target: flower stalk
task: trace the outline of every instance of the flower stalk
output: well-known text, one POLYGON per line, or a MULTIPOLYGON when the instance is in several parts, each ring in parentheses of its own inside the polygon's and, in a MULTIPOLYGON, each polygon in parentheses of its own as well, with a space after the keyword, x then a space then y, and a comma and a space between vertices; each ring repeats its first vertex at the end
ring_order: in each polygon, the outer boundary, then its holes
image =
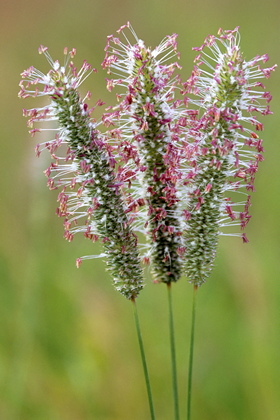
POLYGON ((174 320, 174 316, 172 296, 172 284, 171 282, 167 284, 168 297, 169 317, 170 344, 171 357, 172 377, 172 387, 173 391, 174 409, 174 420, 180 420, 179 407, 178 383, 177 376, 177 371, 176 352, 175 331, 174 320))
POLYGON ((193 299, 192 310, 191 325, 190 346, 189 356, 188 383, 187 405, 187 420, 191 420, 191 413, 192 391, 192 385, 193 369, 194 347, 195 330, 196 316, 196 299, 198 287, 197 285, 194 285, 193 292, 193 299))
POLYGON ((145 380, 147 393, 148 397, 150 413, 151 420, 155 420, 155 413, 153 400, 151 386, 147 363, 146 358, 145 350, 143 341, 141 329, 139 317, 135 300, 131 300, 134 306, 134 314, 136 329, 138 341, 141 357, 143 369, 145 380))

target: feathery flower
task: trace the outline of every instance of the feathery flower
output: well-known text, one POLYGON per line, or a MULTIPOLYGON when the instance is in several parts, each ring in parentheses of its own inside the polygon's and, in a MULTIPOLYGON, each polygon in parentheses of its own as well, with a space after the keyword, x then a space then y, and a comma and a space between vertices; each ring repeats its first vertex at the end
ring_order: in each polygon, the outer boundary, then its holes
MULTIPOLYGON (((129 299, 134 299, 142 288, 142 271, 137 246, 137 239, 130 227, 119 185, 113 172, 114 162, 106 143, 106 137, 99 132, 96 125, 90 117, 91 112, 84 100, 80 98, 77 88, 89 74, 91 68, 86 61, 78 72, 71 59, 75 56, 75 49, 69 52, 65 49, 65 61, 62 66, 58 61, 53 61, 46 48, 41 46, 38 51, 44 54, 51 65, 51 69, 46 75, 32 67, 22 73, 21 89, 18 95, 23 98, 41 96, 47 96, 51 97, 51 103, 47 106, 24 111, 24 115, 29 117, 28 124, 31 128, 31 135, 43 130, 34 128, 33 123, 44 121, 55 121, 58 128, 53 129, 56 133, 54 139, 43 144, 37 146, 37 154, 41 154, 41 149, 48 149, 53 159, 51 165, 45 172, 48 178, 48 184, 51 189, 62 188, 58 196, 59 206, 57 212, 58 216, 64 217, 65 234, 66 240, 72 241, 74 233, 83 232, 85 237, 95 242, 99 236, 104 246, 104 252, 109 270, 113 274, 115 288, 129 299), (78 220, 84 220, 84 225, 78 226, 78 220), (57 152, 59 148, 64 156, 60 157, 57 152), (40 91, 39 85, 44 86, 40 91)), ((83 258, 93 258, 91 257, 77 258, 77 266, 79 266, 83 258)))
MULTIPOLYGON (((124 165, 123 172, 129 172, 135 183, 130 180, 130 185, 135 190, 129 195, 132 205, 137 206, 139 199, 146 205, 143 209, 144 225, 151 245, 148 254, 143 258, 147 263, 150 259, 155 281, 168 283, 179 280, 181 272, 181 227, 178 219, 176 182, 180 176, 178 169, 180 150, 176 144, 185 122, 184 112, 177 109, 180 105, 180 101, 174 99, 174 91, 178 83, 178 77, 174 76, 174 71, 179 67, 177 62, 169 63, 169 59, 178 54, 176 48, 176 35, 168 36, 153 50, 146 46, 137 36, 128 22, 117 31, 126 39, 123 43, 119 37, 109 36, 103 66, 119 78, 109 79, 107 87, 110 91, 116 84, 126 88, 126 93, 117 96, 122 101, 107 117, 108 123, 116 126, 121 135, 121 140, 119 147, 124 165), (128 156, 126 152, 128 147, 132 153, 128 156), (128 40, 132 34, 132 43, 128 40)), ((138 221, 142 214, 138 213, 136 217, 138 221)))
MULTIPOLYGON (((191 159, 192 171, 187 214, 189 214, 186 231, 184 235, 186 250, 186 274, 195 285, 201 285, 209 276, 216 253, 218 234, 224 234, 223 227, 240 225, 243 231, 249 220, 250 192, 254 190, 254 181, 259 162, 263 160, 263 145, 258 133, 263 130, 263 125, 257 120, 255 113, 266 115, 271 113, 267 103, 272 99, 269 92, 263 92, 264 87, 259 78, 268 78, 274 67, 262 69, 259 63, 268 61, 267 55, 258 56, 249 61, 245 61, 240 50, 238 27, 232 31, 219 31, 219 37, 208 36, 202 46, 194 49, 200 53, 195 60, 196 64, 192 75, 185 85, 186 92, 194 94, 201 98, 191 101, 205 111, 189 135, 193 137, 192 149, 195 156, 191 159)), ((244 242, 248 242, 246 234, 228 234, 241 236, 244 242)))

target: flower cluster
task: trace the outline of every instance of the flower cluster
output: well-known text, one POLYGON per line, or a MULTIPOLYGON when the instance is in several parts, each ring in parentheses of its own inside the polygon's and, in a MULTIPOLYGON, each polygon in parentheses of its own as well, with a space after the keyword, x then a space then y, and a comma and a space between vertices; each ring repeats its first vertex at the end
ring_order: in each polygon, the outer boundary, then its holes
MULTIPOLYGON (((258 134, 264 127, 256 118, 255 113, 266 115, 271 113, 268 104, 271 99, 270 93, 265 91, 263 84, 259 82, 259 78, 268 77, 275 67, 262 69, 258 63, 268 61, 268 55, 258 56, 249 61, 245 61, 240 50, 238 27, 232 31, 219 31, 219 37, 208 36, 202 46, 193 50, 200 52, 195 59, 196 66, 190 78, 184 85, 187 93, 194 93, 199 98, 190 101, 201 108, 202 114, 189 136, 193 138, 193 146, 195 150, 195 157, 191 159, 192 171, 192 180, 188 203, 188 212, 190 216, 185 233, 186 255, 185 267, 187 276, 197 285, 203 283, 210 272, 216 253, 218 234, 227 234, 223 228, 239 225, 243 231, 249 220, 250 192, 254 191, 254 181, 259 162, 263 160, 263 146, 258 134)), ((242 233, 243 242, 248 242, 246 235, 242 233)))
MULTIPOLYGON (((90 111, 86 103, 80 98, 77 88, 81 83, 90 69, 89 65, 85 62, 78 73, 71 60, 75 53, 74 49, 69 53, 65 50, 66 59, 63 66, 57 61, 53 62, 46 48, 40 47, 39 52, 44 53, 53 68, 45 75, 32 67, 22 73, 22 78, 20 96, 25 98, 31 96, 48 96, 52 99, 50 105, 39 109, 24 110, 24 115, 28 116, 32 134, 39 130, 33 127, 34 122, 54 120, 58 123, 58 128, 54 139, 42 145, 49 150, 54 161, 45 172, 48 178, 48 184, 51 189, 62 187, 58 196, 59 206, 56 213, 64 218, 65 236, 70 242, 76 232, 83 232, 85 237, 95 241, 100 237, 104 247, 104 253, 109 269, 113 273, 115 287, 129 299, 134 299, 143 287, 140 263, 137 246, 137 238, 131 229, 125 209, 124 202, 113 170, 114 164, 106 147, 106 138, 100 132, 90 118, 90 111), (65 156, 59 157, 56 150, 65 143, 67 147, 65 156), (78 226, 78 219, 84 220, 84 225, 78 226), (38 89, 39 84, 43 85, 43 90, 38 89)), ((41 149, 37 146, 38 155, 41 149)), ((81 257, 76 264, 80 265, 81 257)))
MULTIPOLYGON (((24 111, 24 115, 28 117, 32 135, 41 130, 32 124, 42 121, 56 120, 55 138, 37 147, 37 155, 44 149, 50 150, 53 161, 47 170, 48 184, 51 189, 60 187, 58 215, 64 217, 65 237, 71 241, 75 232, 83 232, 84 236, 94 241, 100 238, 104 246, 104 256, 113 275, 116 289, 133 301, 143 287, 138 236, 143 234, 147 239, 143 246, 142 261, 150 265, 155 281, 169 284, 178 280, 183 273, 197 286, 202 284, 210 274, 220 234, 238 234, 224 231, 224 227, 240 225, 242 232, 249 220, 250 192, 254 190, 254 181, 263 150, 259 133, 264 127, 256 118, 256 113, 270 114, 268 103, 272 98, 258 79, 268 77, 275 67, 261 69, 260 62, 267 62, 267 54, 245 62, 240 50, 238 29, 231 31, 219 31, 218 37, 208 36, 198 51, 192 76, 184 84, 176 73, 181 67, 170 59, 178 56, 175 34, 166 37, 155 49, 147 48, 128 23, 118 30, 123 39, 109 35, 103 67, 117 78, 107 79, 107 88, 111 91, 115 85, 124 91, 117 95, 118 105, 107 108, 98 125, 91 117, 91 111, 85 101, 89 94, 82 100, 77 89, 92 69, 85 61, 79 72, 72 62, 76 50, 66 51, 64 65, 52 60, 45 47, 40 47, 39 52, 45 55, 52 69, 45 75, 32 67, 22 73, 20 97, 47 96, 52 100, 48 106, 24 111), (65 153, 62 158, 57 154, 58 149, 65 153)), ((244 232, 240 234, 244 242, 248 241, 244 232)), ((81 263, 82 258, 78 258, 77 265, 81 263)))
MULTIPOLYGON (((178 200, 176 187, 180 173, 177 166, 180 150, 176 145, 182 132, 182 128, 185 124, 184 112, 178 110, 178 102, 174 98, 174 92, 179 82, 178 77, 174 76, 174 70, 179 67, 177 63, 169 63, 169 58, 176 54, 176 34, 165 38, 158 47, 152 50, 146 46, 133 32, 135 44, 123 44, 119 38, 109 36, 106 48, 106 56, 103 63, 104 68, 122 78, 107 81, 110 90, 112 85, 123 85, 126 90, 119 105, 110 115, 110 123, 118 127, 122 134, 122 141, 119 148, 126 148, 128 143, 135 151, 134 160, 129 162, 130 170, 139 182, 138 191, 131 200, 134 204, 139 198, 139 192, 147 208, 146 223, 147 229, 146 233, 151 245, 145 260, 150 259, 155 280, 167 283, 178 280, 181 274, 181 258, 177 250, 182 246, 181 236, 182 232, 178 218, 177 204, 178 200)), ((122 33, 127 27, 131 28, 129 24, 121 28, 122 33)), ((127 169, 125 158, 123 163, 127 169)))

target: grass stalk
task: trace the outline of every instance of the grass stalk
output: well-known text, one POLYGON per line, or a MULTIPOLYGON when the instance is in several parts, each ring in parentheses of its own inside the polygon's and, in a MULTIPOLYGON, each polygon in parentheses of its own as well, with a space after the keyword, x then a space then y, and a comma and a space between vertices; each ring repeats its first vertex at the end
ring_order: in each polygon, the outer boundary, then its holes
POLYGON ((146 358, 144 346, 142 336, 140 324, 138 313, 136 303, 134 299, 130 300, 132 301, 134 309, 134 315, 137 334, 140 351, 145 380, 147 393, 148 397, 150 413, 151 420, 155 420, 155 416, 153 400, 152 395, 151 387, 146 358))
POLYGON ((172 377, 173 398, 174 400, 174 416, 175 420, 179 420, 180 416, 179 415, 179 399, 178 394, 177 375, 176 356, 175 333, 174 323, 173 310, 172 296, 171 287, 171 282, 167 284, 168 295, 169 315, 170 344, 171 355, 172 377))
POLYGON ((191 330, 190 345, 189 358, 189 362, 188 381, 188 385, 187 406, 187 420, 191 420, 191 413, 192 391, 192 380, 193 366, 194 344, 195 327, 196 311, 196 297, 198 286, 194 285, 193 296, 192 313, 191 330))

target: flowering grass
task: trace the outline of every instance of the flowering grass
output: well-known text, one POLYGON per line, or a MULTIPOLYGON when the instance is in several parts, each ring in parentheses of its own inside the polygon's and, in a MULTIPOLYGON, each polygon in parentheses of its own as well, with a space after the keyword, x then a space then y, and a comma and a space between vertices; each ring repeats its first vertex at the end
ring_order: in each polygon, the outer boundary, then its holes
MULTIPOLYGON (((266 63, 268 56, 264 54, 246 62, 240 49, 240 36, 237 28, 231 31, 219 30, 218 36, 208 36, 201 47, 193 49, 198 52, 192 74, 186 82, 180 80, 176 34, 166 37, 155 49, 147 48, 128 23, 118 30, 119 36, 109 36, 102 65, 113 78, 106 79, 109 92, 117 85, 122 92, 117 94, 117 105, 107 107, 99 122, 94 119, 94 108, 90 109, 86 101, 90 96, 89 92, 83 100, 77 89, 92 70, 86 61, 78 72, 73 61, 76 51, 64 49, 64 64, 53 60, 44 46, 38 49, 48 59, 51 69, 46 75, 32 67, 23 72, 19 96, 24 98, 47 96, 50 102, 45 107, 24 110, 32 136, 45 128, 37 128, 37 123, 53 122, 54 138, 36 147, 37 155, 44 149, 48 149, 54 161, 45 172, 50 189, 59 189, 57 215, 64 218, 65 238, 70 241, 79 232, 92 241, 100 240, 105 248, 102 254, 112 275, 114 287, 134 304, 136 325, 149 400, 151 419, 155 418, 150 382, 139 320, 135 301, 143 287, 143 265, 150 265, 155 283, 164 282, 168 288, 170 338, 175 420, 179 420, 179 409, 175 341, 171 284, 185 274, 194 287, 194 295, 210 274, 216 255, 219 235, 240 236, 244 243, 249 242, 244 230, 251 217, 249 211, 256 173, 263 156, 262 140, 259 136, 264 127, 256 116, 271 114, 269 103, 272 97, 259 80, 270 76, 275 67, 262 68, 260 63, 266 63), (140 235, 145 237, 144 244, 138 244, 140 235)), ((194 299, 190 347, 187 419, 191 419, 191 398, 195 313, 194 299)), ((78 268, 82 261, 94 256, 87 256, 76 259, 78 268)), ((97 100, 97 106, 105 104, 97 100)))

